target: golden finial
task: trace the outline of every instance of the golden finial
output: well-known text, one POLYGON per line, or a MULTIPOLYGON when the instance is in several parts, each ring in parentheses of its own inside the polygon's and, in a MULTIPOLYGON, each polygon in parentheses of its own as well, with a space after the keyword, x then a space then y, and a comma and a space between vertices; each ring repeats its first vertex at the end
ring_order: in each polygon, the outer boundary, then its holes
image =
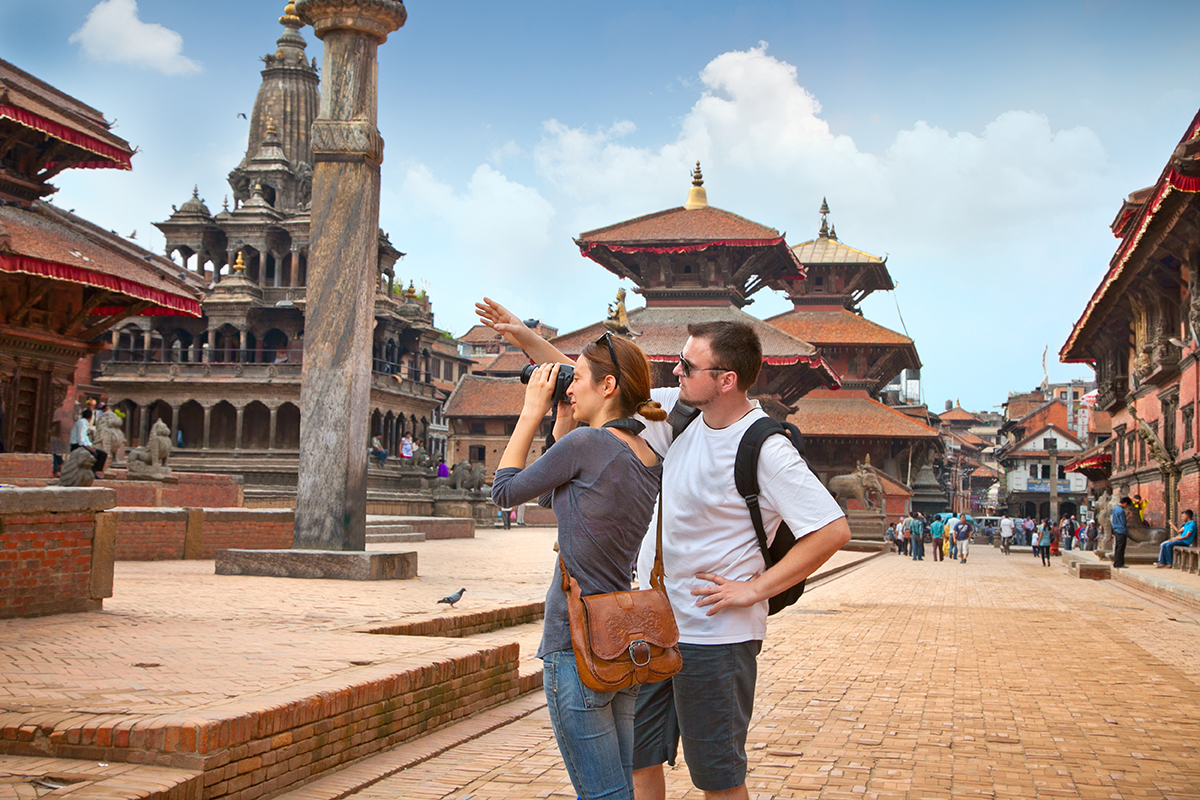
POLYGON ((194 185, 193 196, 194 198, 198 199, 198 184, 194 185))
POLYGON ((406 300, 415 300, 417 297, 417 292, 415 289, 414 283, 411 279, 409 285, 404 294, 406 300))
POLYGON ((277 138, 277 130, 273 118, 267 117, 266 138, 277 138))
POLYGON ((233 269, 236 273, 240 274, 245 271, 245 266, 243 258, 243 253, 239 249, 233 269))
POLYGON ((258 197, 262 197, 263 193, 263 188, 261 182, 256 181, 253 192, 253 196, 258 197))
POLYGON ((693 210, 708 207, 706 192, 703 186, 703 178, 699 161, 697 161, 696 166, 692 174, 692 187, 689 191, 688 198, 684 208, 688 210, 693 210))
POLYGON ((284 14, 279 20, 280 24, 287 25, 290 23, 299 26, 304 23, 297 15, 295 2, 288 2, 285 7, 284 14))

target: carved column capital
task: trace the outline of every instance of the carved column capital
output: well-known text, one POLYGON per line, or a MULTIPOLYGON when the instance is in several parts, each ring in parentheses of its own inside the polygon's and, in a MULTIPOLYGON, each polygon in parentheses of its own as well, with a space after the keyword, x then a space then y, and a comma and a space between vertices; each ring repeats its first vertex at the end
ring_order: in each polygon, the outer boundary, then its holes
POLYGON ((323 40, 331 30, 348 29, 368 34, 377 39, 381 43, 386 40, 387 35, 405 25, 407 12, 402 0, 297 0, 296 13, 304 22, 312 26, 317 37, 323 40))
POLYGON ((311 131, 312 150, 314 162, 365 161, 377 166, 382 163, 384 144, 382 137, 373 124, 364 120, 352 120, 346 121, 317 119, 313 124, 311 131))

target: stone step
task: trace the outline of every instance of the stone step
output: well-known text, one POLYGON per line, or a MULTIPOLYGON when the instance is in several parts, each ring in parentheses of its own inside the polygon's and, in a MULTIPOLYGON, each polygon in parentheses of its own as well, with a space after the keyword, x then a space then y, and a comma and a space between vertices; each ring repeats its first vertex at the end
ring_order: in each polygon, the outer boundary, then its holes
POLYGON ((366 529, 368 533, 387 534, 392 534, 411 533, 414 529, 412 525, 387 522, 374 522, 368 521, 366 529))
POLYGON ((425 542, 426 538, 425 534, 420 532, 378 532, 369 528, 366 535, 367 544, 397 543, 410 543, 425 542))

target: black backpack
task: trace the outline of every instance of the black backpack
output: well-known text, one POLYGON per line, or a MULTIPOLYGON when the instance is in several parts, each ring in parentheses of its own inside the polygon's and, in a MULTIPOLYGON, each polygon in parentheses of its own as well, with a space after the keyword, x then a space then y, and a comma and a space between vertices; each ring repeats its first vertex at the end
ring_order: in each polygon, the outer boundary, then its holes
MULTIPOLYGON (((757 465, 762 446, 769 437, 776 434, 788 435, 801 457, 805 449, 803 436, 795 424, 764 418, 756 421, 748 428, 741 441, 735 458, 734 477, 737 491, 746 501, 767 570, 780 561, 795 545, 796 539, 785 521, 781 521, 772 543, 768 548, 758 497, 757 465)), ((768 615, 773 615, 796 602, 803 594, 806 580, 803 580, 769 599, 768 615)), ((673 438, 677 438, 699 415, 698 410, 677 402, 668 418, 672 426, 673 438)))

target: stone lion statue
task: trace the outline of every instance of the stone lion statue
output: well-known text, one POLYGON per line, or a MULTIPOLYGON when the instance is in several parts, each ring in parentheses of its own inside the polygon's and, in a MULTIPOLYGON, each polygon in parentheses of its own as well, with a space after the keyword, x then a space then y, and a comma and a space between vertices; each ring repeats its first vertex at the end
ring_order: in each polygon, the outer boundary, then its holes
POLYGON ((93 485, 95 478, 93 470, 95 463, 95 457, 87 448, 79 447, 68 455, 63 463, 57 485, 73 487, 89 487, 93 485))
POLYGON ((109 454, 110 458, 116 460, 120 458, 120 454, 126 443, 126 439, 123 430, 124 420, 114 412, 106 409, 97 419, 95 425, 95 434, 93 438, 95 446, 109 454))
POLYGON ((838 503, 843 509, 847 508, 849 499, 857 499, 864 509, 871 509, 878 508, 883 501, 884 493, 882 484, 876 474, 866 465, 858 463, 853 473, 835 476, 830 479, 828 487, 829 491, 834 494, 838 503), (871 500, 870 495, 871 491, 875 493, 879 503, 871 500))
POLYGON ((413 454, 413 466, 420 469, 426 469, 430 464, 430 458, 426 449, 422 446, 417 445, 414 449, 413 454))
POLYGON ((464 480, 462 488, 472 491, 481 491, 484 485, 486 468, 484 464, 480 463, 475 465, 466 479, 464 480))
POLYGON ((446 478, 436 478, 431 484, 436 488, 442 488, 460 490, 464 488, 465 484, 471 473, 471 467, 469 461, 464 459, 451 467, 450 476, 446 478))
POLYGON ((171 475, 171 470, 164 465, 171 451, 171 436, 169 427, 160 418, 152 427, 147 445, 130 450, 128 456, 128 478, 135 479, 160 480, 171 475))

